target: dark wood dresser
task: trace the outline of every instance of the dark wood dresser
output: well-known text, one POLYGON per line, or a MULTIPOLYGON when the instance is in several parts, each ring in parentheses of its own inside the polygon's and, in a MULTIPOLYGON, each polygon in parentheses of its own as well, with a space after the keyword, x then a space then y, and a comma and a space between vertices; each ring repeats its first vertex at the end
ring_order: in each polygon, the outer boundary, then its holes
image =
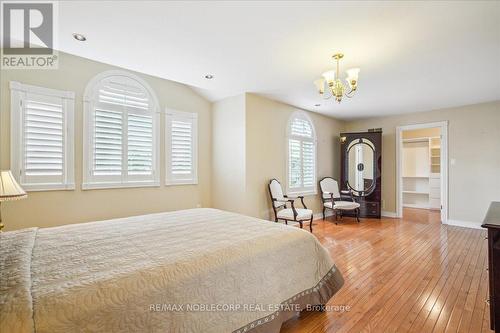
POLYGON ((487 228, 488 232, 488 260, 489 282, 489 294, 490 316, 491 329, 493 329, 496 333, 500 333, 500 202, 492 202, 482 225, 483 228, 487 228))

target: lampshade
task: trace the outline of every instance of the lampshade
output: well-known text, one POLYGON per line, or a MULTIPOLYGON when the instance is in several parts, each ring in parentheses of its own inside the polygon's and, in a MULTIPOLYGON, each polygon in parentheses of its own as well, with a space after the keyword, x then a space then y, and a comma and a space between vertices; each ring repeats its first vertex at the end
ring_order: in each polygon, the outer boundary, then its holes
POLYGON ((27 197, 27 194, 16 181, 11 171, 9 170, 2 170, 0 173, 0 201, 6 201, 23 199, 27 197))
POLYGON ((322 75, 329 84, 334 82, 335 78, 335 71, 333 70, 329 70, 331 71, 324 72, 322 75))
POLYGON ((348 80, 356 80, 357 82, 359 74, 360 70, 359 68, 351 68, 346 71, 348 80))
POLYGON ((315 80, 314 83, 317 89, 320 94, 323 94, 325 90, 325 80, 322 78, 315 80))

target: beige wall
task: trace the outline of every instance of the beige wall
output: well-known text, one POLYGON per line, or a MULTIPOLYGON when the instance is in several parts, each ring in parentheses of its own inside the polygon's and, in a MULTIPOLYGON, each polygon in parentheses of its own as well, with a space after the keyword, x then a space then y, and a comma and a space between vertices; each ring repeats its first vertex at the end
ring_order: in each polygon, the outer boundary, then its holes
MULTIPOLYGON (((246 103, 246 163, 247 175, 246 180, 247 196, 248 214, 265 219, 273 218, 272 209, 267 186, 270 179, 275 178, 279 179, 286 192, 286 128, 290 115, 298 109, 289 105, 273 101, 255 94, 247 94, 246 103)), ((344 124, 340 121, 311 112, 304 111, 311 117, 315 127, 317 138, 317 176, 318 180, 326 176, 331 176, 338 178, 340 174, 339 134, 344 124)), ((306 205, 316 213, 322 212, 322 205, 319 195, 306 197, 306 205)))
MULTIPOLYGON (((76 191, 66 191, 30 192, 27 200, 3 203, 2 207, 3 219, 7 230, 33 226, 50 226, 171 210, 196 207, 196 205, 211 206, 210 184, 211 176, 211 119, 210 114, 211 104, 187 86, 166 80, 138 73, 134 73, 147 81, 157 95, 162 111, 167 107, 199 114, 199 185, 191 185, 147 188, 114 189, 81 191, 82 173, 82 95, 89 80, 99 73, 116 67, 66 54, 60 52, 59 70, 1 70, 0 86, 1 113, 0 122, 0 169, 10 169, 10 99, 9 80, 56 89, 75 91, 76 95, 75 104, 75 171, 76 191)), ((165 177, 164 152, 164 115, 161 115, 161 184, 164 184, 165 177)))
POLYGON ((345 129, 349 131, 361 131, 380 126, 383 130, 382 193, 385 206, 384 211, 396 212, 396 170, 395 153, 396 149, 395 134, 396 126, 448 120, 449 124, 448 130, 449 152, 449 219, 472 222, 480 222, 483 218, 491 200, 500 200, 500 101, 425 112, 386 117, 374 118, 347 122, 345 129))
POLYGON ((212 113, 212 128, 213 138, 212 159, 213 163, 212 170, 212 203, 214 207, 230 211, 242 213, 246 213, 245 198, 246 191, 245 184, 245 133, 246 129, 245 124, 245 94, 227 98, 213 104, 212 113))

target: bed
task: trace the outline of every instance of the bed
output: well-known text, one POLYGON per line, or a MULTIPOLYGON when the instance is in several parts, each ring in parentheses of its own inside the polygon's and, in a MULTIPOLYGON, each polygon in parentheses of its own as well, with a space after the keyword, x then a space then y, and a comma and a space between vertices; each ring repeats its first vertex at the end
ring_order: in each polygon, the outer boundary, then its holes
POLYGON ((219 210, 202 208, 47 228, 30 228, 0 234, 0 331, 48 333, 67 332, 194 332, 213 333, 233 332, 270 333, 279 332, 282 323, 307 306, 325 304, 343 284, 343 279, 327 252, 312 234, 301 229, 219 210))

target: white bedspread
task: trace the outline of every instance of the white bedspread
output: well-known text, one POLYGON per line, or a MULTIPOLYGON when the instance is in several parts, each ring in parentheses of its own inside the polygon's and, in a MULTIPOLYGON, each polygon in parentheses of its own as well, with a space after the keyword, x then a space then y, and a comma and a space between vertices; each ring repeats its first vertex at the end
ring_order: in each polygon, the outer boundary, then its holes
POLYGON ((67 332, 193 332, 214 333, 233 332, 257 320, 271 320, 272 310, 269 305, 277 305, 297 295, 316 292, 321 286, 317 284, 329 274, 335 274, 336 270, 328 253, 311 233, 300 229, 214 209, 193 209, 187 210, 41 229, 34 228, 0 234, 0 331, 48 333, 67 332), (196 311, 197 305, 212 308, 208 311, 196 311), (215 305, 226 305, 226 309, 214 309, 215 305), (250 308, 249 304, 264 306, 250 308))

